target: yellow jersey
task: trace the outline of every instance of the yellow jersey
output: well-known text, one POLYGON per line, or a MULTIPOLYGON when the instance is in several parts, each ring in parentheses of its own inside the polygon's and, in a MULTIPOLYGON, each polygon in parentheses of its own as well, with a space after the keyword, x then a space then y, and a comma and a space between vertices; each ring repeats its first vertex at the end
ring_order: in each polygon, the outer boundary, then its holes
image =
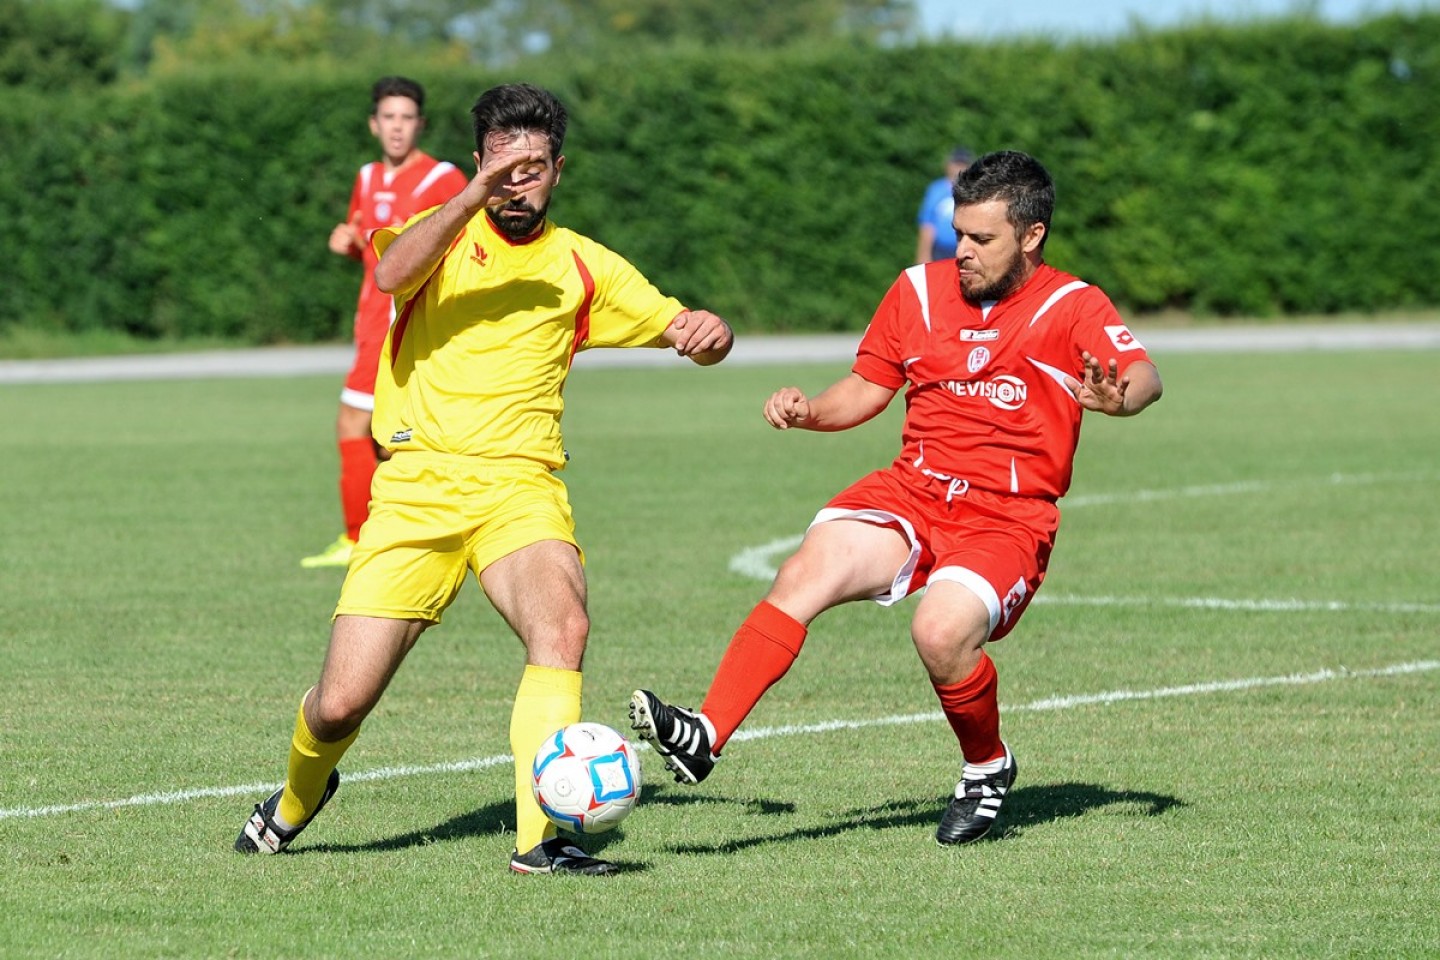
MULTIPOLYGON (((662 346, 661 334, 685 307, 676 299, 664 296, 622 257, 593 240, 547 221, 540 235, 520 243, 503 235, 482 212, 469 222, 431 273, 412 288, 395 294, 395 320, 386 339, 379 363, 372 428, 375 441, 393 451, 419 451, 491 459, 527 458, 559 470, 565 463, 560 424, 564 406, 563 389, 575 353, 595 347, 662 346)), ((430 212, 425 210, 400 227, 380 228, 371 239, 378 255, 399 235, 430 212)))

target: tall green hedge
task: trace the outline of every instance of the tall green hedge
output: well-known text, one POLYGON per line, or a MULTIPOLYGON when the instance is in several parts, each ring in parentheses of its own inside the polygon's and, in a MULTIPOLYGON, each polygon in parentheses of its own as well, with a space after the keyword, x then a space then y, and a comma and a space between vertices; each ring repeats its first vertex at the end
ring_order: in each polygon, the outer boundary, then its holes
MULTIPOLYGON (((1238 27, 1203 26, 1135 34, 1115 41, 944 43, 881 51, 845 47, 773 53, 691 53, 586 63, 538 62, 519 75, 410 67, 430 92, 427 150, 470 168, 468 106, 490 83, 523 78, 555 89, 572 109, 567 168, 551 214, 625 254, 663 288, 753 330, 857 329, 912 252, 917 200, 952 143, 1031 151, 1052 169, 1059 196, 1049 260, 1101 285, 1127 310, 1178 308, 1223 316, 1368 310, 1440 303, 1440 14, 1393 15, 1342 28, 1303 18, 1238 27)), ((10 91, 0 102, 0 205, 9 222, 0 235, 0 323, 59 329, 115 328, 143 336, 221 335, 253 342, 310 341, 346 335, 359 267, 327 252, 328 230, 343 214, 354 171, 377 152, 364 123, 374 70, 339 72, 296 68, 224 71, 65 94, 10 91)))

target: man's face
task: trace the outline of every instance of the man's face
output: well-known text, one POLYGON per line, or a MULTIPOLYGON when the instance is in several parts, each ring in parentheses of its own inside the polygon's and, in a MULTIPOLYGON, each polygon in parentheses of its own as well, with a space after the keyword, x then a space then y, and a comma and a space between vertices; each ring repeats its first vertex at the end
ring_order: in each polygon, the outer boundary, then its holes
POLYGON ((1042 224, 1033 224, 1017 237, 1015 229, 1007 219, 1008 204, 1001 199, 956 208, 953 220, 958 242, 956 256, 962 295, 972 302, 999 300, 1020 286, 1034 271, 1036 265, 1031 256, 1037 252, 1045 231, 1042 224))
POLYGON ((487 209, 487 215, 499 230, 512 239, 525 239, 540 229, 547 213, 552 190, 559 181, 565 157, 552 157, 548 135, 533 131, 496 131, 486 136, 484 156, 477 155, 477 163, 483 166, 510 153, 536 150, 545 152, 545 160, 520 165, 510 171, 506 184, 513 195, 509 200, 487 209))
POLYGON ((415 150, 424 122, 417 104, 407 96, 391 96, 380 99, 369 121, 372 134, 378 139, 386 159, 393 165, 401 163, 415 150))

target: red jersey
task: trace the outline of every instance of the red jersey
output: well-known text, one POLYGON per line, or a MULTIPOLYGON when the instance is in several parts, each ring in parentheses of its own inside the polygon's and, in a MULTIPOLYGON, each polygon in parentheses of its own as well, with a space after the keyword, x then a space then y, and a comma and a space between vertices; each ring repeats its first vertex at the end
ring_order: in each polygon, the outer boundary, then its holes
POLYGON ((378 259, 369 241, 371 233, 378 228, 403 225, 415 214, 444 203, 463 189, 468 180, 452 163, 437 160, 418 150, 411 158, 398 169, 387 171, 382 161, 367 163, 359 170, 352 191, 347 221, 356 223, 362 238, 362 260, 365 267, 358 308, 358 321, 390 324, 391 298, 375 286, 373 275, 378 259))
POLYGON ((939 479, 963 481, 985 491, 1056 500, 1068 489, 1084 409, 1064 384, 1064 376, 1082 376, 1081 350, 1087 350, 1104 365, 1116 358, 1121 377, 1132 362, 1150 359, 1102 290, 1044 264, 1018 289, 999 301, 973 305, 961 296, 956 261, 946 260, 910 267, 896 280, 880 304, 861 341, 853 372, 869 381, 895 390, 908 383, 901 455, 896 460, 939 479))

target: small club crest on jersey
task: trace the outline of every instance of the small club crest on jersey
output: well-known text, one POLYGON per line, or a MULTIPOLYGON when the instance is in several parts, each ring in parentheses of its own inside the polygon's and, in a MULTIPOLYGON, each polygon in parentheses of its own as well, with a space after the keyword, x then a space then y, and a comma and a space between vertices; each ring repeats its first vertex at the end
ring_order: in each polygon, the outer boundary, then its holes
POLYGON ((482 267, 486 266, 488 262, 489 256, 488 252, 484 249, 478 241, 473 244, 474 250, 471 256, 472 260, 482 267))
POLYGON ((967 367, 970 373, 974 374, 978 372, 988 364, 991 358, 990 350, 982 346, 973 349, 970 353, 967 359, 967 367))

